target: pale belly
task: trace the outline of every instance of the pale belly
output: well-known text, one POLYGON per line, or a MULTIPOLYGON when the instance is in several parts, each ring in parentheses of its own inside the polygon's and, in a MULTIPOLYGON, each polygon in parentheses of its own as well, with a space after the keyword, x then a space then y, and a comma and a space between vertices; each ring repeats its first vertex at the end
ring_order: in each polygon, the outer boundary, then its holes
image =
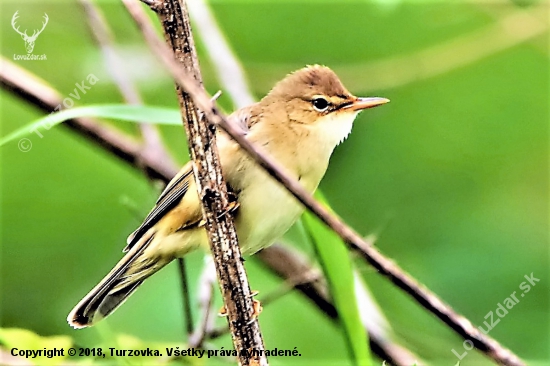
POLYGON ((285 188, 264 173, 257 175, 260 177, 239 196, 240 205, 236 220, 237 232, 242 253, 246 255, 252 254, 270 245, 276 240, 282 237, 300 216, 304 208, 285 188))

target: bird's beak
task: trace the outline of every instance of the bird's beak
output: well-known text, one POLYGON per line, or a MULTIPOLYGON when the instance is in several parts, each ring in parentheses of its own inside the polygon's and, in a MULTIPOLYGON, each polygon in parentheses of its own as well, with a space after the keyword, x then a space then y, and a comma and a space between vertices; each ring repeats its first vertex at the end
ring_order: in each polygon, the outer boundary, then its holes
POLYGON ((375 97, 368 98, 359 98, 355 99, 352 103, 344 107, 343 109, 354 111, 360 111, 364 109, 371 108, 388 103, 390 100, 385 98, 375 97))

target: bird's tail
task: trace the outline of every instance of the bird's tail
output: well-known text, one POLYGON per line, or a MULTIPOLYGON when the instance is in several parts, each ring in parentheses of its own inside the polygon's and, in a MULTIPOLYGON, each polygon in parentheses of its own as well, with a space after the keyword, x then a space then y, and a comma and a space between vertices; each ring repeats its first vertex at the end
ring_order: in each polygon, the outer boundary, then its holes
POLYGON ((69 314, 67 320, 70 325, 75 328, 84 328, 93 325, 113 312, 143 283, 143 281, 169 263, 170 259, 156 258, 147 258, 143 255, 145 250, 154 238, 154 233, 144 235, 143 239, 131 248, 102 281, 87 294, 75 307, 69 314))

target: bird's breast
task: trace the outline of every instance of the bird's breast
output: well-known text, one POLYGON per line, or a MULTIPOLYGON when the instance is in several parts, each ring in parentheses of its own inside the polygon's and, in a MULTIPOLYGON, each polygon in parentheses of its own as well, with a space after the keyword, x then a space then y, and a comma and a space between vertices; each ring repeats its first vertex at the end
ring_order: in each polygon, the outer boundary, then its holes
POLYGON ((259 169, 253 173, 255 177, 246 188, 239 193, 239 208, 236 219, 237 232, 243 254, 252 254, 265 247, 270 245, 290 228, 298 218, 303 210, 301 204, 283 187, 270 176, 259 169))
MULTIPOLYGON (((295 222, 303 211, 303 206, 279 183, 237 146, 229 142, 223 149, 221 159, 228 183, 238 192, 239 209, 236 218, 237 233, 243 254, 252 254, 269 245, 282 236, 295 222)), ((312 129, 307 126, 295 126, 291 129, 280 128, 275 132, 267 128, 252 130, 247 137, 280 164, 310 192, 314 192, 326 171, 330 156, 337 142, 327 141, 327 134, 322 125, 320 129, 312 129)))
MULTIPOLYGON (((303 211, 303 207, 293 195, 284 187, 260 167, 251 160, 246 160, 242 167, 239 177, 240 184, 238 198, 240 204, 236 219, 236 223, 241 249, 244 254, 252 254, 265 247, 270 245, 276 240, 283 236, 299 217, 303 211)), ((309 192, 313 192, 317 187, 326 169, 326 164, 314 164, 314 167, 289 163, 284 165, 287 171, 305 187, 309 192)))

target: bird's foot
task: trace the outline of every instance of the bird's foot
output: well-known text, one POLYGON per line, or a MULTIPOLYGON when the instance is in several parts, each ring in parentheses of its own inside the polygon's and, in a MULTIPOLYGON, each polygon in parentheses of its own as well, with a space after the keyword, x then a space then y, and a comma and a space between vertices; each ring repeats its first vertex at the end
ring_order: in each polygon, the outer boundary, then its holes
MULTIPOLYGON (((256 320, 260 314, 263 310, 263 308, 261 305, 260 301, 253 299, 253 310, 250 323, 256 320)), ((218 313, 218 316, 223 317, 227 316, 228 314, 225 305, 223 306, 222 306, 218 313)), ((249 297, 254 297, 260 292, 256 291, 252 291, 249 297)))
MULTIPOLYGON (((253 299, 253 311, 251 319, 249 323, 251 323, 257 319, 260 314, 263 310, 263 306, 262 308, 261 303, 259 300, 253 299)), ((250 295, 250 297, 252 297, 256 296, 259 292, 257 291, 252 291, 250 295)))
POLYGON ((218 312, 218 316, 223 317, 224 317, 228 316, 227 309, 225 306, 226 305, 223 305, 218 312))
POLYGON ((228 191, 229 198, 229 202, 227 207, 218 217, 218 219, 224 216, 229 213, 233 214, 239 207, 240 205, 240 203, 236 200, 236 196, 235 196, 229 192, 228 191))

